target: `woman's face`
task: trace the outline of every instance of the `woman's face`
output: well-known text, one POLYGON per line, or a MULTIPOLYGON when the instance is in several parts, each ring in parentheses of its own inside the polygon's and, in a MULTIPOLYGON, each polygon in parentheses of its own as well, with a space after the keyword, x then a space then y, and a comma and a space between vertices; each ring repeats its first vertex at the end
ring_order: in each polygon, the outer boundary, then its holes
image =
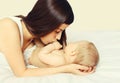
POLYGON ((59 27, 50 33, 40 38, 41 40, 44 44, 48 44, 61 39, 61 37, 63 30, 64 30, 69 26, 66 24, 61 24, 59 27))

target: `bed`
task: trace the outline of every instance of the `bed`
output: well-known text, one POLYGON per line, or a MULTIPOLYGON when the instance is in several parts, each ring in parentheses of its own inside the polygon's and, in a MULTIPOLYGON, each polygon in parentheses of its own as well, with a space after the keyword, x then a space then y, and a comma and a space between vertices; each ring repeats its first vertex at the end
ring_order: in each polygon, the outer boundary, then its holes
MULTIPOLYGON (((9 68, 5 67, 4 69, 0 69, 0 83, 120 83, 120 31, 82 31, 82 32, 75 30, 68 30, 67 33, 68 39, 66 39, 70 42, 80 40, 88 40, 93 42, 96 46, 99 52, 100 56, 100 60, 95 73, 85 76, 80 76, 66 73, 62 73, 53 75, 38 77, 25 77, 19 78, 15 77, 11 70, 9 68)), ((29 51, 25 53, 25 54, 29 53, 29 51)))

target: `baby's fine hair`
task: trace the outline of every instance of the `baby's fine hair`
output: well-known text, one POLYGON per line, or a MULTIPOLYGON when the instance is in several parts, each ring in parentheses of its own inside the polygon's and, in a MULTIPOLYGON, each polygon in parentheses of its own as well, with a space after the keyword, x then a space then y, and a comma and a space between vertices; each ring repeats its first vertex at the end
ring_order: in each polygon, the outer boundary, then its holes
POLYGON ((88 66, 97 66, 99 59, 99 54, 97 49, 93 43, 88 41, 82 41, 82 42, 84 45, 79 44, 76 50, 78 53, 77 57, 75 61, 75 63, 88 66))

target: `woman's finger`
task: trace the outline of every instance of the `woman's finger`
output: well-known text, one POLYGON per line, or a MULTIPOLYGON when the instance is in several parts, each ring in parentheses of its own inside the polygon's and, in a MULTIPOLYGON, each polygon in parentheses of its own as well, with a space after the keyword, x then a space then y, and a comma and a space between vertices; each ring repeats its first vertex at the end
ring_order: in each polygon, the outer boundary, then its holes
POLYGON ((84 70, 88 70, 90 68, 88 66, 78 65, 77 65, 79 70, 82 70, 80 71, 84 70))
POLYGON ((79 71, 78 74, 81 75, 86 75, 91 74, 95 72, 94 70, 91 70, 93 71, 87 72, 83 71, 85 72, 79 71))

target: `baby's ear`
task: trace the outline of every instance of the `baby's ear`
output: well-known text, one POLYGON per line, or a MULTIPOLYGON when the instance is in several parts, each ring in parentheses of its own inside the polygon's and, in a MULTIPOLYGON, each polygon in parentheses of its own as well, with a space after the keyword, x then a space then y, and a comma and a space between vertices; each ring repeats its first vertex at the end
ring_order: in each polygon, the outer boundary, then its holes
POLYGON ((74 51, 71 51, 71 56, 77 55, 75 54, 78 52, 74 51))
POLYGON ((71 50, 71 55, 74 56, 78 54, 79 52, 75 50, 73 50, 72 52, 71 50))

